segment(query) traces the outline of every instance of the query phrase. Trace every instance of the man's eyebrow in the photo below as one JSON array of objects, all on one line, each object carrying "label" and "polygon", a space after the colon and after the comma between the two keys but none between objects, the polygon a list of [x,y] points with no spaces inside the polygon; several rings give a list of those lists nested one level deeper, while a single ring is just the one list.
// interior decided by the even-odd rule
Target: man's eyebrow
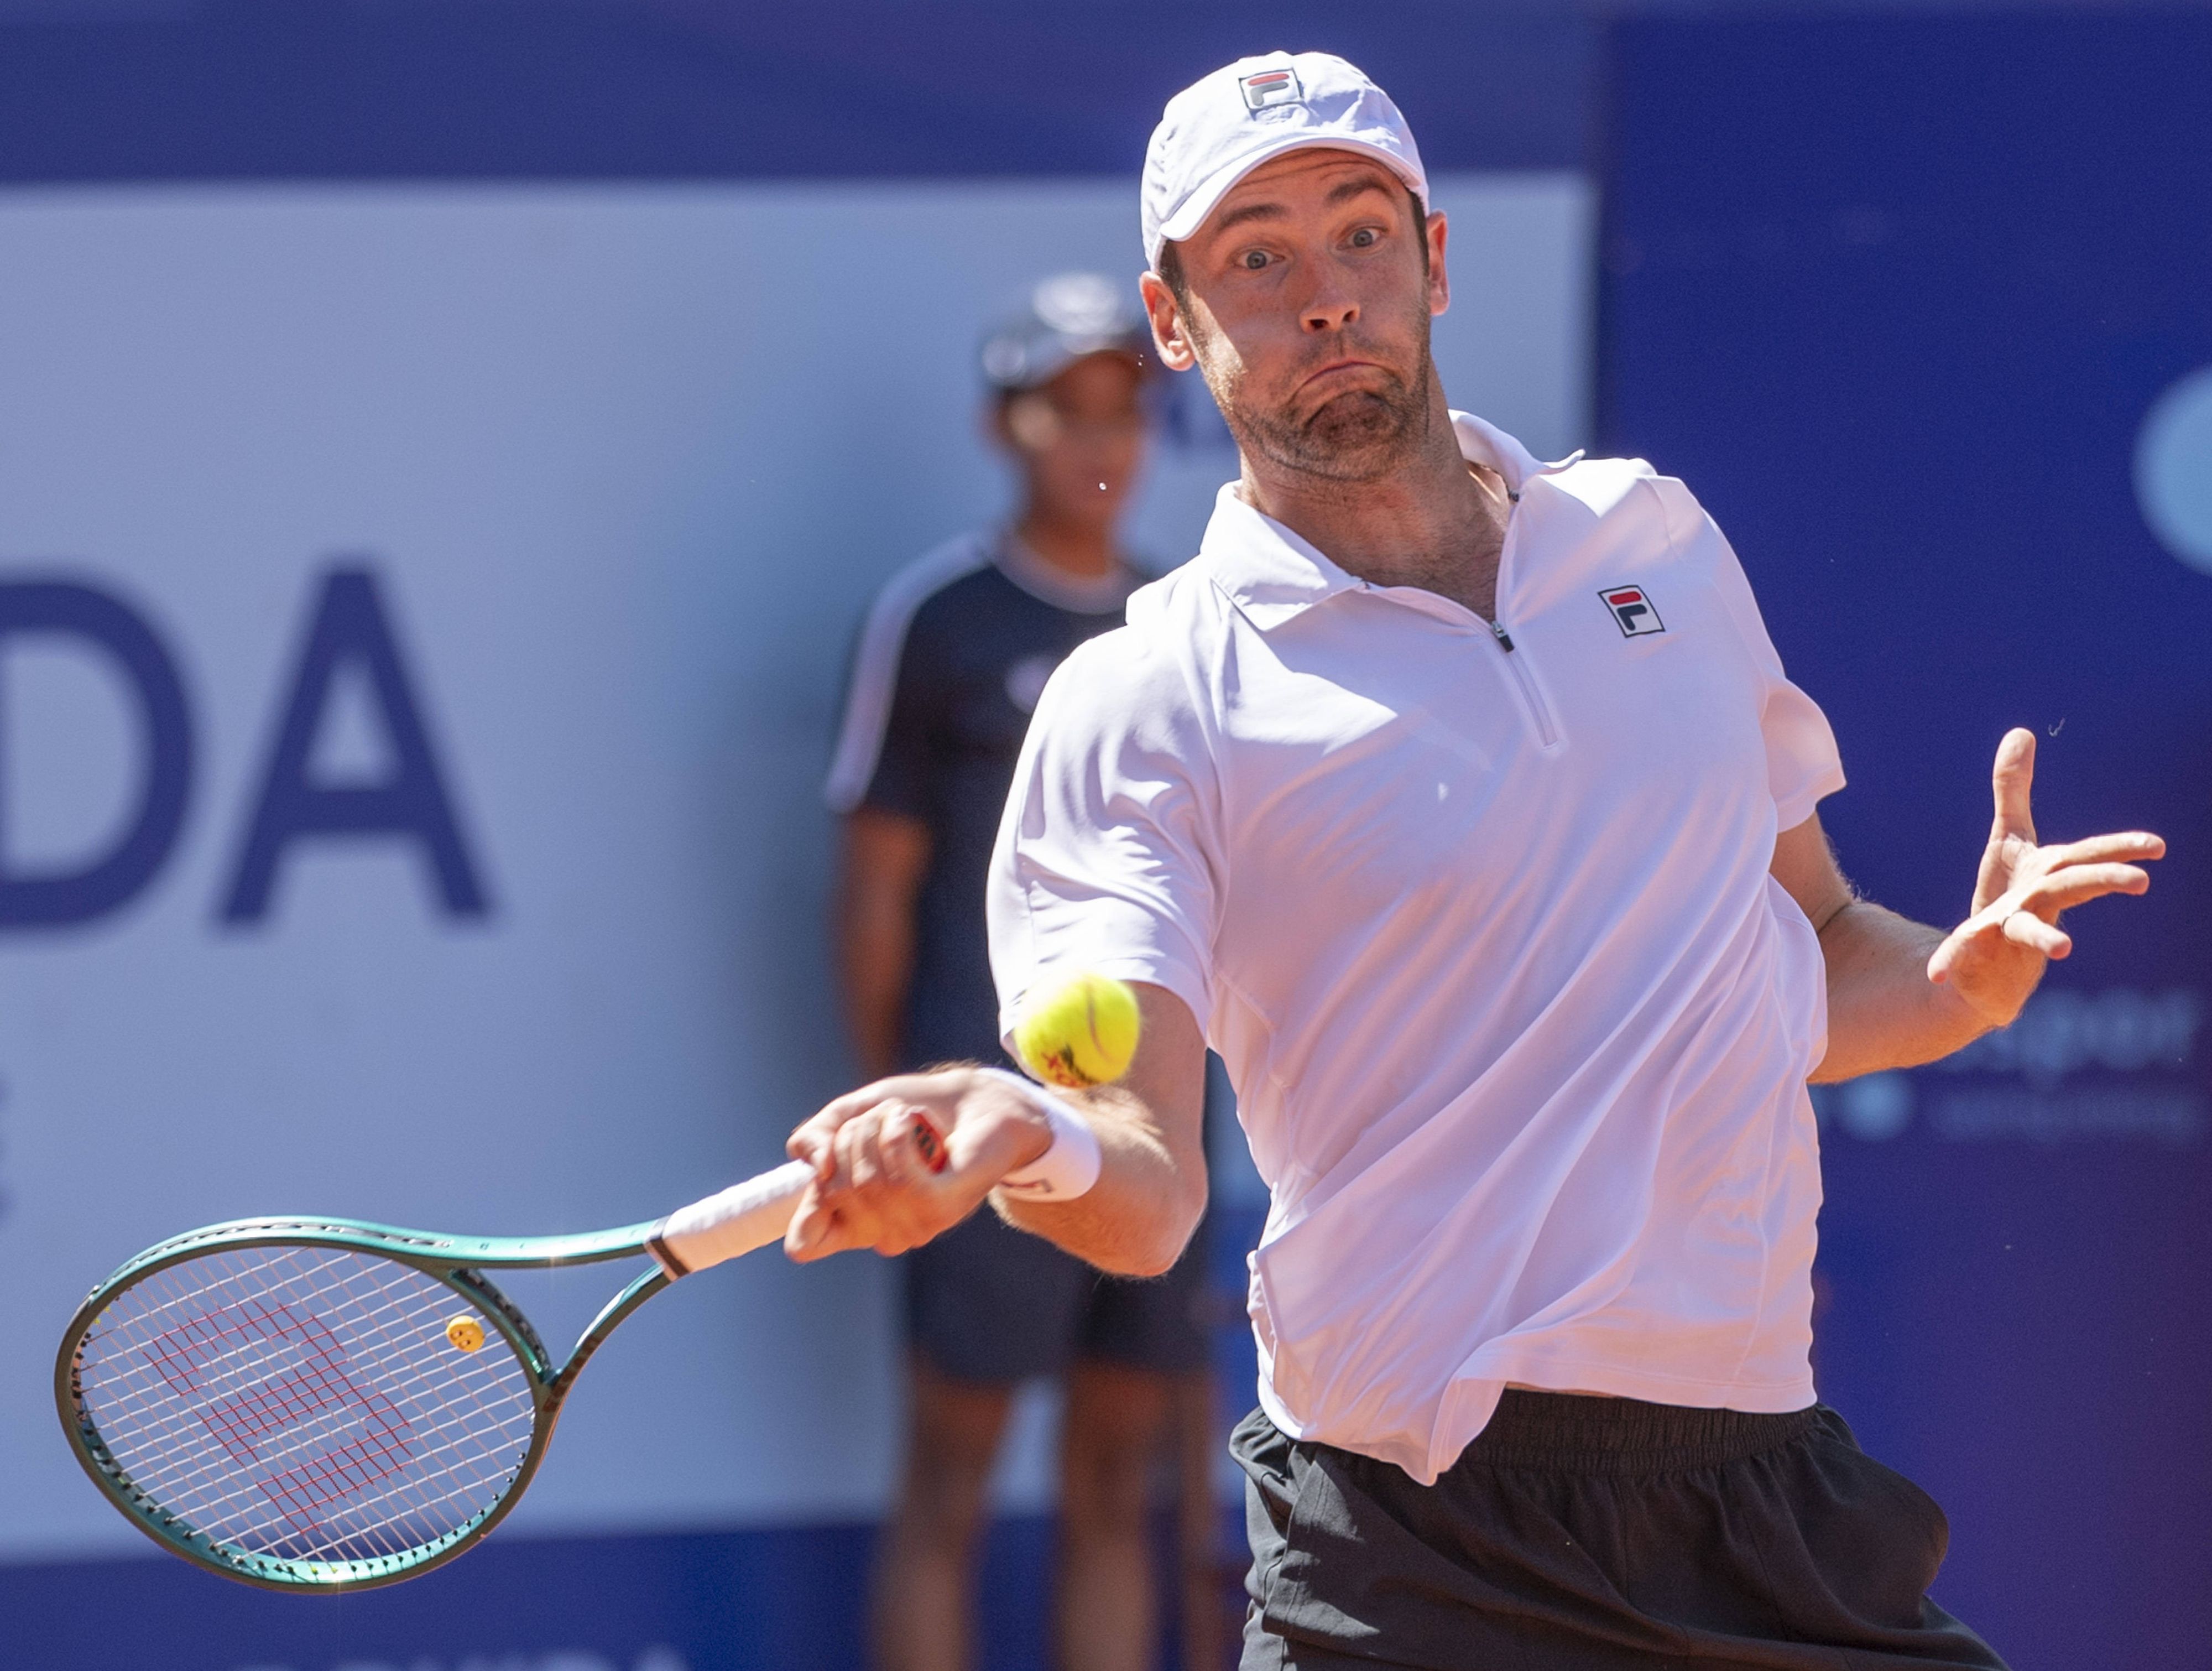
[{"label": "man's eyebrow", "polygon": [[1389,195],[1389,189],[1382,179],[1372,174],[1364,174],[1345,180],[1331,189],[1324,202],[1334,205],[1370,191]]},{"label": "man's eyebrow", "polygon": [[[1289,212],[1281,204],[1262,200],[1225,211],[1213,225],[1213,230],[1218,234],[1252,221],[1285,219]],[[1331,207],[1371,191],[1388,196],[1390,189],[1382,179],[1371,173],[1362,173],[1341,182],[1328,191],[1323,202]]]},{"label": "man's eyebrow", "polygon": [[1261,201],[1229,210],[1222,215],[1214,223],[1214,230],[1218,233],[1251,221],[1280,219],[1285,217],[1288,212],[1281,204]]}]

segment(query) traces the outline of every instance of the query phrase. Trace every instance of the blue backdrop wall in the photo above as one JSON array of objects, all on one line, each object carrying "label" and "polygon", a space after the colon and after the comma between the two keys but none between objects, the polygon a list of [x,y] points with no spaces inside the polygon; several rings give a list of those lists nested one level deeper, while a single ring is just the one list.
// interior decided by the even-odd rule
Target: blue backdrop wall
[{"label": "blue backdrop wall", "polygon": [[1872,1449],[1927,1483],[1950,1510],[1955,1540],[1938,1594],[2024,1668],[2202,1663],[2212,1599],[2212,1451],[2202,1416],[2212,1371],[2212,1148],[2208,1148],[2207,910],[2212,904],[2212,17],[2103,13],[2065,18],[1635,21],[1616,34],[1604,179],[1601,441],[1688,479],[1741,550],[1785,660],[1833,718],[1852,784],[1823,809],[1847,870],[1873,896],[1929,921],[1957,920],[1989,821],[1989,759],[2008,725],[2039,733],[2038,821],[2047,837],[2148,826],[2172,843],[2148,903],[2092,907],[2074,923],[2080,941],[2014,1030],[1939,1067],[1864,1080],[1826,1094],[1820,1383]]},{"label": "blue backdrop wall", "polygon": [[369,178],[632,179],[921,177],[1131,172],[1164,100],[1205,70],[1248,52],[1317,48],[1353,55],[1407,108],[1425,111],[1420,142],[1431,167],[1558,167],[1583,161],[1590,24],[1578,6],[1547,0],[1473,8],[1445,0],[1400,0],[1354,15],[1327,0],[1228,0],[1170,11],[1149,0],[1101,0],[1075,8],[1017,0],[815,0],[802,8],[750,5],[737,0],[474,0],[458,5],[413,0],[313,5],[296,0],[9,0],[0,14],[20,13],[0,56],[0,177],[23,179]]}]

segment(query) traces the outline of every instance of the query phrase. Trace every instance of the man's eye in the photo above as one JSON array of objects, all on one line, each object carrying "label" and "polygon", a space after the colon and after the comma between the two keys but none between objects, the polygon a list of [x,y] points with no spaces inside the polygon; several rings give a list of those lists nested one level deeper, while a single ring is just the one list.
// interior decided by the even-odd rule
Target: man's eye
[{"label": "man's eye", "polygon": [[1241,258],[1241,264],[1247,270],[1256,271],[1264,268],[1268,263],[1268,258],[1264,252],[1254,250],[1246,252]]},{"label": "man's eye", "polygon": [[1371,247],[1377,240],[1377,234],[1373,228],[1359,228],[1352,236],[1351,242],[1353,247],[1359,248]]}]

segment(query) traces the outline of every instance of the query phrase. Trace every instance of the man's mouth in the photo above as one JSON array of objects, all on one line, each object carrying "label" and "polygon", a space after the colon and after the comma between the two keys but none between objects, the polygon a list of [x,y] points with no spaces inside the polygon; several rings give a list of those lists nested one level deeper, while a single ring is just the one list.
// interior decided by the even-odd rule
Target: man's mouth
[{"label": "man's mouth", "polygon": [[1301,392],[1328,381],[1340,380],[1346,376],[1364,372],[1377,372],[1388,376],[1387,368],[1372,361],[1353,357],[1345,357],[1330,361],[1317,368],[1298,385]]}]

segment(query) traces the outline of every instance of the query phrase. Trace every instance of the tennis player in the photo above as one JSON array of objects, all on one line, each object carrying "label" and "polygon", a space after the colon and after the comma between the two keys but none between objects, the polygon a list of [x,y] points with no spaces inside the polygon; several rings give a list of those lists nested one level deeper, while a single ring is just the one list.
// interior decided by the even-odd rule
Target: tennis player
[{"label": "tennis player", "polygon": [[[1685,486],[1634,460],[1538,461],[1506,434],[1449,408],[1429,353],[1429,320],[1448,305],[1447,233],[1401,113],[1356,68],[1328,55],[1241,59],[1178,94],[1151,141],[1142,184],[1146,300],[1163,358],[1203,372],[1242,453],[1194,561],[1132,596],[1126,628],[1090,641],[1054,675],[1029,734],[992,863],[991,952],[1006,1012],[1039,980],[1085,965],[1137,984],[1145,1038],[1123,1083],[1063,1101],[976,1068],[884,1080],[830,1104],[791,1139],[818,1175],[786,1244],[797,1256],[920,1243],[981,1205],[1110,1271],[1164,1270],[1195,1221],[1205,1191],[1198,1115],[1203,1042],[1226,1058],[1273,1211],[1250,1269],[1261,1407],[1236,1432],[1253,1546],[1246,1668],[1402,1665],[1456,1671],[2001,1665],[1988,1645],[1926,1597],[1948,1533],[1929,1497],[1860,1451],[1841,1417],[1816,1403],[1808,1358],[1819,1164],[1808,1084],[1934,1060],[2016,1016],[2051,959],[2070,950],[2059,914],[2104,894],[2142,892],[2162,842],[2140,832],[2040,846],[2030,816],[2033,733],[2008,732],[1994,763],[1995,819],[1966,920],[1948,933],[1908,922],[1852,893],[1814,811],[1844,781],[1829,725],[1781,667],[1735,553]],[[933,1178],[913,1153],[915,1108],[950,1126],[951,1168]]]}]

